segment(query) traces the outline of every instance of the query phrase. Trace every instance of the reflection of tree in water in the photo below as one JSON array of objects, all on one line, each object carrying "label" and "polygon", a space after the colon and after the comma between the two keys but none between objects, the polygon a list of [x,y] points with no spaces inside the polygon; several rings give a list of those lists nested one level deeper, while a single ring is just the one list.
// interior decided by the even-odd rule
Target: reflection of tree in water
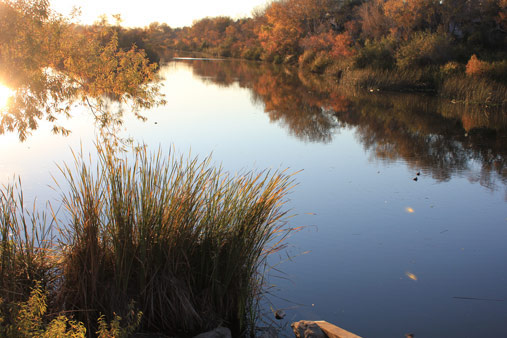
[{"label": "reflection of tree in water", "polygon": [[449,180],[453,175],[466,174],[471,182],[477,182],[490,189],[496,189],[497,182],[507,185],[506,154],[507,118],[503,112],[490,110],[485,111],[485,107],[460,105],[421,95],[355,92],[347,95],[332,79],[269,65],[244,62],[185,61],[192,67],[193,72],[205,81],[227,86],[234,84],[252,90],[252,99],[258,104],[262,104],[271,121],[279,123],[289,129],[289,133],[304,141],[330,143],[335,132],[343,126],[352,126],[356,128],[359,140],[376,158],[388,161],[405,160],[413,170],[420,170],[438,180],[443,181]]},{"label": "reflection of tree in water", "polygon": [[[438,180],[444,181],[459,173],[468,172],[469,178],[490,189],[495,189],[497,179],[505,185],[507,181],[506,159],[507,151],[504,143],[506,135],[505,129],[496,131],[480,129],[472,129],[467,132],[463,129],[461,121],[455,118],[449,119],[437,113],[440,106],[438,100],[430,99],[415,95],[384,95],[365,95],[358,97],[354,100],[354,112],[338,114],[339,119],[346,124],[357,127],[358,136],[365,148],[372,151],[375,157],[383,160],[392,161],[403,159],[415,170],[422,170]],[[480,166],[479,173],[474,174],[476,164]]]},{"label": "reflection of tree in water", "polygon": [[271,65],[246,62],[220,62],[195,60],[186,62],[191,65],[193,72],[206,82],[212,82],[222,86],[229,86],[236,83],[243,88],[248,88],[252,90],[252,100],[256,103],[262,102],[264,109],[271,121],[279,123],[288,128],[291,134],[302,140],[312,142],[330,142],[335,131],[339,124],[333,114],[329,112],[326,105],[323,105],[324,96],[317,95],[301,84],[296,75],[292,74],[285,68]]}]

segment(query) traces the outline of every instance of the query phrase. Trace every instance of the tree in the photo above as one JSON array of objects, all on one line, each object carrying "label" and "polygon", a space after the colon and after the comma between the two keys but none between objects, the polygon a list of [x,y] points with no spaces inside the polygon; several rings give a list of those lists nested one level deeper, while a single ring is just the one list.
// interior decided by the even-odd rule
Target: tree
[{"label": "tree", "polygon": [[[58,116],[70,114],[70,109],[75,102],[86,102],[101,125],[111,126],[111,122],[118,122],[122,115],[114,115],[112,111],[105,108],[107,100],[113,99],[122,103],[128,103],[134,112],[160,102],[157,85],[149,85],[156,78],[155,71],[157,64],[149,64],[146,54],[134,47],[128,50],[119,49],[117,32],[109,26],[100,25],[89,28],[77,26],[50,10],[48,0],[0,0],[0,65],[0,81],[15,90],[14,102],[3,110],[0,122],[0,133],[17,130],[20,139],[24,140],[31,131],[37,128],[37,121],[44,118],[54,123]],[[55,123],[53,131],[65,134],[69,131]]]},{"label": "tree", "polygon": [[282,56],[291,55],[296,55],[300,53],[299,40],[308,35],[318,34],[328,30],[325,23],[329,21],[331,17],[330,12],[336,2],[329,0],[281,0],[283,1],[272,2],[265,11],[266,23],[260,29],[259,34],[259,38],[263,47],[270,56],[274,54]]}]

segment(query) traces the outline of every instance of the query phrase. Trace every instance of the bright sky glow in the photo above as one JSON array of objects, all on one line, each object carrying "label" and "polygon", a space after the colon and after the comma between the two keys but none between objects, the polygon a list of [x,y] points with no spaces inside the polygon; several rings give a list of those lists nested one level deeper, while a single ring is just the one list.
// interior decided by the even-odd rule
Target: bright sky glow
[{"label": "bright sky glow", "polygon": [[1,84],[0,85],[0,109],[4,108],[7,104],[9,97],[13,94],[11,90],[5,86]]},{"label": "bright sky glow", "polygon": [[265,5],[269,0],[190,0],[176,1],[146,0],[142,1],[124,0],[90,0],[86,1],[70,0],[50,0],[52,8],[61,14],[68,15],[71,11],[73,7],[80,7],[82,14],[80,18],[80,22],[87,24],[93,23],[102,14],[110,15],[115,14],[121,14],[124,26],[137,27],[143,27],[148,25],[152,22],[166,23],[172,27],[190,26],[194,20],[203,18],[208,16],[210,17],[222,15],[237,18],[249,16],[254,8]]}]

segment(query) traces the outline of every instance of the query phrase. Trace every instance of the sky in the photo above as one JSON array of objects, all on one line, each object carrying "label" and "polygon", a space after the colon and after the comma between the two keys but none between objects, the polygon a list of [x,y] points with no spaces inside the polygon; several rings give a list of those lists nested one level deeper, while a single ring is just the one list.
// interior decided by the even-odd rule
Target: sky
[{"label": "sky", "polygon": [[184,0],[180,1],[168,0],[145,0],[141,1],[137,0],[89,0],[85,1],[71,0],[50,0],[52,8],[58,12],[65,15],[69,14],[74,6],[81,8],[80,22],[86,24],[94,23],[99,15],[105,14],[109,15],[116,14],[121,14],[123,26],[138,27],[143,27],[148,25],[152,22],[166,23],[173,28],[177,27],[190,26],[194,20],[209,16],[210,17],[222,15],[234,18],[249,16],[254,8],[265,5],[269,0]]}]

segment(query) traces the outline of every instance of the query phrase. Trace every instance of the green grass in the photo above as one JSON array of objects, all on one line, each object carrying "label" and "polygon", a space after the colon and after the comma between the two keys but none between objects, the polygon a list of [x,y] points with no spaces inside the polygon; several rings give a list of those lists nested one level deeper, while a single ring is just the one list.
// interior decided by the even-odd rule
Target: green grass
[{"label": "green grass", "polygon": [[281,249],[290,230],[286,226],[283,206],[293,182],[292,176],[280,171],[246,172],[232,175],[211,164],[210,156],[202,160],[169,154],[167,158],[160,152],[150,153],[143,147],[133,149],[132,153],[118,153],[109,146],[99,146],[97,163],[75,154],[75,164],[60,166],[65,180],[56,183],[61,192],[63,213],[52,229],[60,234],[58,246],[46,235],[50,234],[45,217],[25,211],[22,195],[17,196],[13,187],[4,189],[0,205],[2,241],[0,281],[4,299],[9,306],[27,300],[37,280],[50,298],[49,313],[53,316],[61,311],[72,314],[76,320],[83,322],[88,332],[104,329],[102,322],[132,313],[132,304],[143,314],[140,326],[143,330],[161,332],[172,335],[191,335],[223,325],[231,328],[235,335],[252,334],[258,310],[258,301],[264,289],[263,279],[268,255]]}]

